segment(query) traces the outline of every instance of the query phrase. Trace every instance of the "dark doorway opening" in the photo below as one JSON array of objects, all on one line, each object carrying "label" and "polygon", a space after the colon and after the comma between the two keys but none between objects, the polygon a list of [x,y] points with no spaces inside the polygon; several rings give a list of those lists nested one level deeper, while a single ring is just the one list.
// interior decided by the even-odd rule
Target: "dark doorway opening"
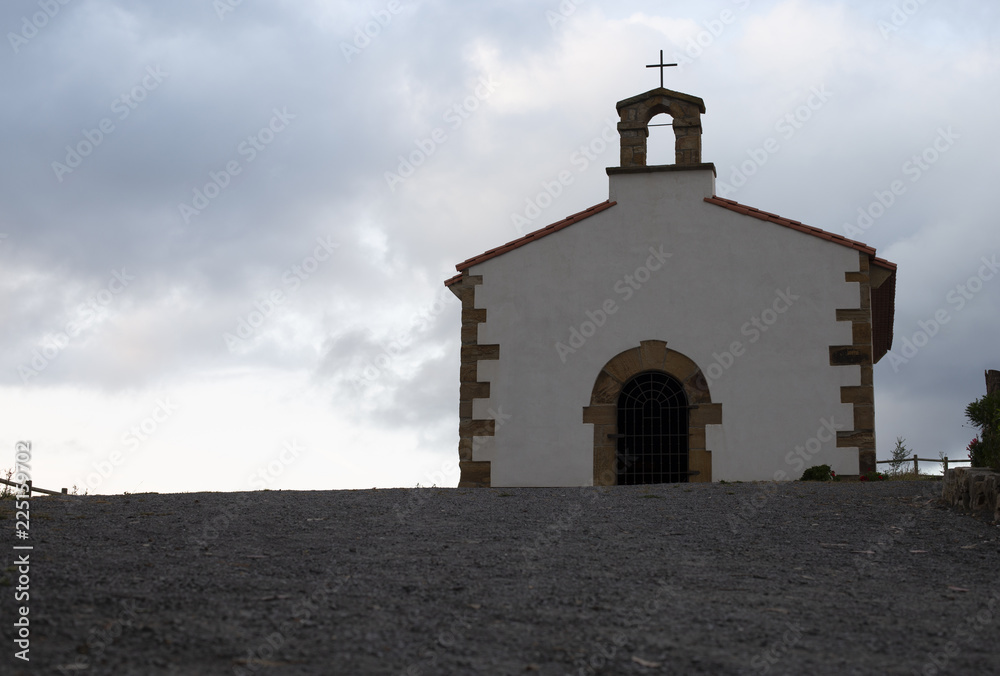
[{"label": "dark doorway opening", "polygon": [[622,485],[687,482],[689,478],[688,437],[688,400],[682,384],[675,378],[663,372],[647,371],[635,376],[624,385],[618,399],[618,441],[617,484]]}]

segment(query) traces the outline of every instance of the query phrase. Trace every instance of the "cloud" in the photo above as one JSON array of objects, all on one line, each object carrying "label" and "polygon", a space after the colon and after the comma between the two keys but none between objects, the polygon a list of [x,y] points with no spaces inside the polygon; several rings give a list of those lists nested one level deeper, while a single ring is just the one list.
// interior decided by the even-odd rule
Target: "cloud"
[{"label": "cloud", "polygon": [[[987,2],[927,3],[885,40],[877,24],[892,9],[859,2],[710,2],[664,8],[661,2],[585,2],[563,15],[559,3],[457,2],[343,3],[321,1],[241,3],[220,17],[209,2],[156,3],[80,0],[67,4],[16,51],[7,40],[0,75],[12,94],[0,114],[6,158],[0,172],[0,400],[18,423],[9,440],[34,435],[59,462],[40,459],[38,482],[72,480],[165,392],[192,402],[170,422],[171,436],[155,437],[106,486],[243,488],[245,477],[296,429],[306,430],[315,454],[282,477],[283,487],[414,485],[456,458],[459,304],[441,285],[456,263],[519,236],[514,222],[528,210],[536,228],[607,199],[605,167],[617,164],[617,143],[602,140],[617,101],[657,85],[657,72],[644,67],[659,55],[689,60],[665,73],[667,86],[705,98],[705,160],[715,162],[722,182],[771,136],[781,145],[732,198],[841,234],[897,179],[908,189],[858,236],[900,264],[896,336],[909,336],[944,303],[949,290],[976,272],[976,261],[1000,248],[989,200],[996,132],[996,18]],[[964,448],[965,430],[953,427],[954,413],[981,391],[980,374],[995,355],[997,289],[989,285],[905,368],[878,367],[880,452],[897,435],[926,438],[942,449]],[[913,182],[904,164],[933,144],[941,129],[953,128],[959,139]],[[816,86],[833,95],[787,138],[775,125],[802,106]],[[0,7],[0,27],[17,34],[38,5],[25,1]],[[530,207],[563,170],[573,177],[545,207]],[[176,457],[189,464],[204,459],[211,481],[174,467]],[[391,189],[386,176],[419,159],[411,174]],[[117,294],[108,286],[122,269],[135,278]],[[336,244],[322,261],[316,256],[321,240]],[[593,160],[580,163],[581,149],[599,148]],[[21,365],[38,372],[25,382]]]}]

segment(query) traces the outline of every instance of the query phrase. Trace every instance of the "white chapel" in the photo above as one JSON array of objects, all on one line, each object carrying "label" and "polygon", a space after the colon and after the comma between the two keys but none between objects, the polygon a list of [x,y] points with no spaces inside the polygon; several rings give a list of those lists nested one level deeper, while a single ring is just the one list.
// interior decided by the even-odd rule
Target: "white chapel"
[{"label": "white chapel", "polygon": [[[868,245],[714,195],[716,168],[701,158],[703,100],[661,87],[619,102],[620,166],[608,168],[609,198],[590,208],[456,265],[459,274],[444,282],[462,302],[459,425],[460,486],[574,486],[680,482],[799,479],[804,468],[826,463],[843,476],[875,470],[875,409],[872,368],[892,345],[896,264],[880,258]],[[663,112],[672,117],[675,139],[675,164],[646,166],[646,149],[650,119]]]}]

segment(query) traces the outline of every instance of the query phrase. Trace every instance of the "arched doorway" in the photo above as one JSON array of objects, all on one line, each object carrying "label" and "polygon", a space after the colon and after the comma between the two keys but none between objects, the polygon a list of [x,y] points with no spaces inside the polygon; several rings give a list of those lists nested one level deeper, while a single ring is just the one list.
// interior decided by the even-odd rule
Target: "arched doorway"
[{"label": "arched doorway", "polygon": [[623,385],[617,401],[618,428],[617,439],[617,485],[687,482],[689,475],[688,400],[682,383],[672,376],[662,371],[645,371],[634,376]]},{"label": "arched doorway", "polygon": [[619,476],[618,447],[620,436],[618,413],[619,396],[627,383],[640,374],[651,371],[666,374],[681,384],[687,403],[687,459],[688,482],[712,482],[712,451],[707,448],[706,425],[722,425],[722,404],[713,401],[707,380],[696,363],[686,356],[667,347],[666,342],[658,340],[642,340],[639,346],[619,353],[606,363],[595,379],[589,405],[583,407],[582,423],[593,425],[593,448],[594,486],[617,485]]}]

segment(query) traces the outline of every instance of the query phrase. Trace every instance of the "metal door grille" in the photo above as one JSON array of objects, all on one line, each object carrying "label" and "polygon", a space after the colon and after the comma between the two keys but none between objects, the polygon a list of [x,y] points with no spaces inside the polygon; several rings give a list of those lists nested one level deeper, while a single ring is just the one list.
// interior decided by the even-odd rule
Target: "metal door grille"
[{"label": "metal door grille", "polygon": [[618,484],[623,485],[680,482],[688,482],[688,401],[682,385],[679,381],[666,373],[648,371],[636,375],[624,385],[618,400]]}]

